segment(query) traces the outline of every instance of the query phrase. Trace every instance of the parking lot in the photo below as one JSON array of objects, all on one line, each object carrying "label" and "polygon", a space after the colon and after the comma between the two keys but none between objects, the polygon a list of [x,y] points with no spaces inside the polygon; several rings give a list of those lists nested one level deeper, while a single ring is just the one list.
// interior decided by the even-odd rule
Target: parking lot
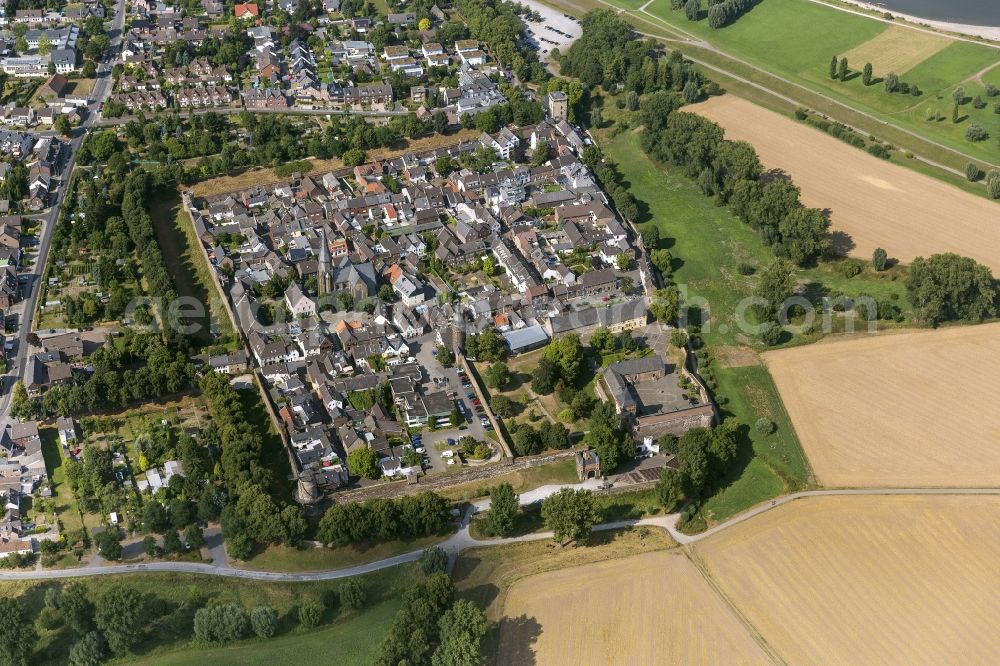
[{"label": "parking lot", "polygon": [[526,0],[525,4],[543,17],[540,22],[524,19],[527,27],[527,32],[526,36],[535,48],[543,55],[548,55],[553,48],[559,48],[562,53],[582,34],[581,25],[574,19],[567,16],[554,9],[533,0]]},{"label": "parking lot", "polygon": [[446,368],[436,358],[437,341],[434,334],[430,334],[408,341],[412,354],[428,374],[426,385],[428,391],[441,390],[457,393],[456,401],[464,422],[464,428],[446,428],[431,432],[425,430],[421,435],[426,457],[429,459],[429,465],[425,465],[429,474],[445,471],[448,466],[445,459],[441,457],[438,445],[450,439],[457,441],[463,436],[470,435],[478,441],[485,441],[494,444],[486,435],[486,431],[471,399],[467,395],[473,392],[472,388],[463,387],[457,366]]}]

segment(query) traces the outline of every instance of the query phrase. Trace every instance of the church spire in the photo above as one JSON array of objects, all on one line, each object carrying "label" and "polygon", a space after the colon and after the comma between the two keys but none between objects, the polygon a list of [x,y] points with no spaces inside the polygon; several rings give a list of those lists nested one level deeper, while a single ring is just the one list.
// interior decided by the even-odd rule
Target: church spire
[{"label": "church spire", "polygon": [[320,245],[318,263],[317,287],[318,295],[321,296],[329,294],[332,292],[331,260],[326,235],[323,229],[319,229],[319,233]]}]

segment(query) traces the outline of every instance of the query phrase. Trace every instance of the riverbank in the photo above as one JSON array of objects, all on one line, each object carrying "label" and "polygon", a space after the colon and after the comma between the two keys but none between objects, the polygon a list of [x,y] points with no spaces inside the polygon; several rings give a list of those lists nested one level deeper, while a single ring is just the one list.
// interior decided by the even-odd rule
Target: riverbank
[{"label": "riverbank", "polygon": [[[993,41],[1000,41],[1000,26],[985,26],[929,19],[890,10],[880,5],[860,0],[841,0],[842,5],[852,5],[880,15],[890,14],[896,19],[900,19],[920,27],[925,27],[969,37],[977,37]],[[999,49],[1000,45],[993,45]]]}]

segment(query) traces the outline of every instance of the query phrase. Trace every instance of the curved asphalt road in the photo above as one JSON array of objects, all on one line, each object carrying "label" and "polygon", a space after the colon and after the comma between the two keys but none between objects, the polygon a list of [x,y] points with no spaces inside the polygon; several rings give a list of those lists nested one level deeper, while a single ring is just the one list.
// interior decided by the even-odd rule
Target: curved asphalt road
[{"label": "curved asphalt road", "polygon": [[[115,565],[92,565],[76,569],[17,571],[0,571],[0,580],[41,580],[117,574],[156,572],[199,574],[278,582],[306,582],[338,579],[360,575],[419,560],[422,549],[365,564],[333,570],[295,573],[239,569],[226,565],[174,562],[157,562]],[[697,542],[779,506],[804,498],[824,496],[855,495],[1000,495],[1000,488],[877,488],[873,489],[836,489],[803,491],[767,501],[704,532],[694,535],[687,535],[675,529],[679,514],[671,514],[636,520],[619,521],[595,526],[596,531],[614,530],[635,526],[657,527],[666,530],[674,540],[683,545]],[[469,523],[473,514],[488,507],[489,500],[482,500],[472,505],[463,517],[460,530],[439,545],[448,552],[452,564],[460,552],[467,549],[541,540],[553,538],[552,532],[542,532],[504,539],[476,540],[469,533]],[[548,496],[563,487],[579,488],[588,486],[580,484],[544,486],[522,496],[522,504],[528,504]]]}]

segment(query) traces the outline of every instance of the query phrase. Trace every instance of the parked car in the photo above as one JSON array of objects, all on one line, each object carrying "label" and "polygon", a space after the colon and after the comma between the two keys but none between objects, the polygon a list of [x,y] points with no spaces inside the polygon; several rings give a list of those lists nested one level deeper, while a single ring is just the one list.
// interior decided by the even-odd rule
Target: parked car
[{"label": "parked car", "polygon": [[454,457],[454,451],[448,450],[446,450],[441,452],[441,457],[443,458],[450,459]]}]

